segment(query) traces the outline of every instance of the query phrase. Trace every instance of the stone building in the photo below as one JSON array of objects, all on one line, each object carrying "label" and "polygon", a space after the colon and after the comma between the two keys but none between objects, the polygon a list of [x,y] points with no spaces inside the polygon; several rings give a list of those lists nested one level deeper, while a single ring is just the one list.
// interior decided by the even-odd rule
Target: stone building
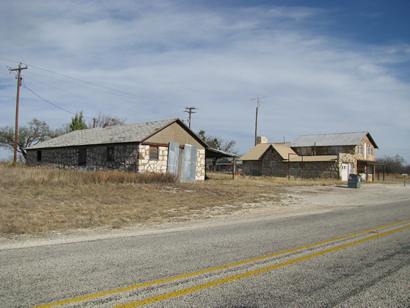
[{"label": "stone building", "polygon": [[205,180],[205,151],[208,146],[179,119],[156,121],[137,124],[131,124],[81,130],[74,131],[58,137],[37,144],[27,149],[27,165],[51,165],[61,167],[81,168],[90,170],[109,169],[116,169],[137,172],[171,173],[175,175],[182,181]]},{"label": "stone building", "polygon": [[371,135],[367,132],[357,132],[355,133],[347,133],[304,135],[297,138],[291,143],[267,143],[266,138],[258,138],[259,143],[241,158],[243,161],[243,174],[248,175],[281,176],[292,176],[312,178],[314,177],[331,178],[340,178],[347,182],[348,175],[352,173],[361,175],[364,180],[371,181],[374,179],[376,170],[376,162],[375,151],[378,147]]}]

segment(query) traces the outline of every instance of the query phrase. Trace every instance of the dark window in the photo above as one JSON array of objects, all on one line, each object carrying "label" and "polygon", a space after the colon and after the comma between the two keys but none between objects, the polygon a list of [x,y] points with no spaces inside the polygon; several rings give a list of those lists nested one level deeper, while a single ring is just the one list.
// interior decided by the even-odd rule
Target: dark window
[{"label": "dark window", "polygon": [[158,160],[159,158],[159,150],[157,146],[150,146],[149,151],[149,159],[152,160]]},{"label": "dark window", "polygon": [[37,160],[39,163],[42,159],[42,153],[39,149],[37,152]]},{"label": "dark window", "polygon": [[108,146],[107,149],[107,161],[109,162],[113,162],[114,160],[114,147],[112,146]]},{"label": "dark window", "polygon": [[83,149],[79,149],[78,161],[78,165],[81,166],[85,166],[86,164],[86,162],[87,152],[85,148]]}]

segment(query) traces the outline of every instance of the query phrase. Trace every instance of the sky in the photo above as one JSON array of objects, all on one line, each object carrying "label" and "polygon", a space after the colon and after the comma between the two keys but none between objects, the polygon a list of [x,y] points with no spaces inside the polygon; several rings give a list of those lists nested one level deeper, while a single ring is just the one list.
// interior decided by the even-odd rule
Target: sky
[{"label": "sky", "polygon": [[[255,97],[261,97],[258,134],[268,137],[269,141],[290,141],[300,134],[369,131],[379,146],[378,156],[401,154],[410,163],[410,1],[404,1],[215,1],[120,1],[42,1],[16,1],[0,2],[0,126],[14,126],[16,81],[8,69],[21,61],[29,67],[24,71],[19,123],[25,124],[34,118],[46,121],[52,128],[59,128],[69,122],[73,113],[83,111],[88,121],[100,113],[118,117],[130,123],[173,118],[186,119],[185,106],[195,106],[199,108],[192,121],[194,131],[204,130],[209,134],[237,142],[236,150],[242,154],[252,147],[254,140]],[[10,158],[10,153],[1,149],[0,158]]]}]

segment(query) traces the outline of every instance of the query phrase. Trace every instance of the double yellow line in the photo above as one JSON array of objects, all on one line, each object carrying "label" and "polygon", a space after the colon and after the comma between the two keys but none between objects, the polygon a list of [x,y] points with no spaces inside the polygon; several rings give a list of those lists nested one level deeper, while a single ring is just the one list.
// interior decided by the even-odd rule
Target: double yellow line
[{"label": "double yellow line", "polygon": [[276,257],[299,253],[328,244],[335,243],[339,241],[350,240],[367,234],[402,225],[401,227],[381,233],[377,233],[373,235],[355,241],[342,244],[309,254],[272,265],[266,266],[253,270],[216,279],[209,282],[167,293],[116,306],[126,308],[139,306],[157,302],[193,293],[205,289],[227,283],[264,273],[293,264],[309,260],[313,258],[350,247],[356,245],[401,231],[410,227],[410,223],[404,221],[400,221],[369,229],[302,246],[269,254],[233,262],[222,265],[210,267],[196,271],[149,281],[135,284],[125,287],[118,288],[96,292],[36,306],[38,308],[47,308],[84,302],[133,291],[152,286],[175,282],[181,280],[185,280],[206,274],[232,269],[242,266],[271,259]]},{"label": "double yellow line", "polygon": [[376,239],[390,235],[404,230],[410,228],[410,224],[405,225],[405,226],[381,233],[350,242],[342,244],[295,258],[292,258],[286,261],[252,270],[237,274],[230,275],[201,284],[181,289],[171,292],[154,296],[120,305],[114,306],[117,308],[132,308],[155,303],[157,302],[191,294],[202,290],[243,279],[269,272],[281,268],[294,264],[299,263],[334,252],[338,251],[370,241]]}]

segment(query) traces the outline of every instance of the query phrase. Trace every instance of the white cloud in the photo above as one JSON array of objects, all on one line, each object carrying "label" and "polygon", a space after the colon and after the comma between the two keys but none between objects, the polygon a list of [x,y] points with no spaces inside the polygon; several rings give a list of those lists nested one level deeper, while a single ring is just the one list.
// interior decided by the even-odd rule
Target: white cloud
[{"label": "white cloud", "polygon": [[[316,32],[312,26],[316,20],[326,18],[326,11],[304,8],[275,7],[225,8],[219,10],[165,2],[138,1],[92,2],[41,1],[0,4],[9,8],[0,9],[0,37],[3,41],[0,58],[24,59],[27,63],[53,69],[69,75],[121,90],[132,95],[88,86],[33,67],[24,73],[27,84],[47,98],[73,111],[82,110],[89,116],[102,112],[126,118],[129,122],[178,116],[183,117],[182,109],[186,105],[199,106],[199,113],[194,116],[194,127],[204,129],[213,134],[238,140],[240,151],[245,151],[252,145],[254,106],[250,99],[256,95],[265,96],[261,109],[261,132],[272,140],[289,139],[301,133],[370,130],[385,154],[400,152],[410,162],[410,147],[404,144],[410,137],[409,83],[398,78],[389,64],[405,61],[410,49],[405,43],[392,46],[371,46],[343,40]],[[34,116],[58,126],[69,120],[69,115],[40,102],[25,92],[22,104],[22,119],[24,123]],[[0,125],[12,124],[14,85],[9,83],[11,76],[4,70],[0,75]],[[6,9],[20,15],[17,20],[13,14],[5,15]]]}]

